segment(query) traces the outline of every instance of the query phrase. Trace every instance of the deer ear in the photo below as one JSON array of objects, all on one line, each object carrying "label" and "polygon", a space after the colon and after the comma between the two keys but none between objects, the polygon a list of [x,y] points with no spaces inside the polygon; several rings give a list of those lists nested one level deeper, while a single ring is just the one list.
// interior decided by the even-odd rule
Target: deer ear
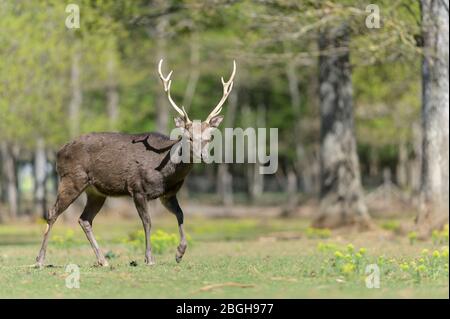
[{"label": "deer ear", "polygon": [[174,120],[176,127],[181,128],[185,128],[185,121],[180,117],[175,117]]},{"label": "deer ear", "polygon": [[217,115],[219,116],[216,116],[210,119],[209,123],[210,127],[212,127],[217,128],[223,120],[224,117],[221,115]]}]

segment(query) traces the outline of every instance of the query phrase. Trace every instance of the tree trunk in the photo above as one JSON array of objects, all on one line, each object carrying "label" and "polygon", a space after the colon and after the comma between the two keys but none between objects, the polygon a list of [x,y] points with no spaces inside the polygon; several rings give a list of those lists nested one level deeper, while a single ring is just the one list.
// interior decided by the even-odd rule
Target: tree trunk
[{"label": "tree trunk", "polygon": [[233,201],[232,176],[229,171],[229,166],[225,163],[221,163],[218,168],[217,177],[217,190],[220,197],[221,201],[224,206],[233,206]]},{"label": "tree trunk", "polygon": [[369,162],[369,175],[371,178],[375,178],[378,177],[379,173],[379,157],[377,149],[374,147],[373,146],[370,150],[370,152],[369,157],[370,155]]},{"label": "tree trunk", "polygon": [[370,219],[363,196],[361,182],[359,162],[356,150],[356,142],[354,132],[351,73],[349,57],[349,31],[346,25],[341,25],[321,34],[319,41],[319,47],[322,52],[327,51],[326,55],[320,55],[319,76],[321,127],[321,152],[320,156],[321,172],[321,210],[313,225],[317,227],[337,227],[347,225],[356,225],[366,229],[370,224]]},{"label": "tree trunk", "polygon": [[250,164],[249,171],[248,171],[250,183],[250,195],[252,200],[254,200],[258,199],[262,196],[263,192],[264,182],[264,175],[260,174],[259,170],[260,164],[258,163],[254,163],[256,164]]},{"label": "tree trunk", "polygon": [[17,170],[16,166],[14,153],[11,146],[4,142],[0,146],[2,155],[3,163],[3,176],[5,180],[5,187],[7,200],[9,211],[9,217],[13,220],[17,217],[19,208],[19,200],[17,176]]},{"label": "tree trunk", "polygon": [[[167,102],[167,98],[163,90],[158,87],[156,103],[156,117],[157,131],[161,133],[166,133],[168,128],[169,112],[169,106]],[[156,57],[156,61],[155,66],[159,61],[160,59],[165,58],[165,49],[166,45],[165,32],[168,25],[168,22],[164,16],[159,18],[156,27],[156,48],[157,52]]]},{"label": "tree trunk", "polygon": [[34,169],[35,181],[34,196],[35,212],[37,216],[41,216],[44,218],[46,217],[47,205],[46,197],[47,193],[46,191],[47,171],[46,172],[47,160],[45,147],[45,143],[43,138],[38,138],[35,151],[34,162]]},{"label": "tree trunk", "polygon": [[433,229],[438,228],[449,221],[449,47],[449,0],[438,1],[428,0],[421,0],[422,32],[424,47],[424,55],[422,67],[422,118],[423,140],[421,177],[421,208],[418,214],[417,223],[423,234],[427,234]]},{"label": "tree trunk", "polygon": [[[225,206],[229,206],[233,205],[233,177],[229,171],[229,165],[226,163],[220,163],[218,168],[217,175],[217,190],[222,202]],[[232,127],[235,122],[236,111],[238,102],[238,98],[237,94],[238,90],[236,86],[235,89],[230,93],[227,111],[224,122],[224,127]]]},{"label": "tree trunk", "polygon": [[108,56],[107,67],[108,76],[107,91],[107,111],[109,123],[110,130],[116,130],[117,121],[119,113],[119,95],[118,91],[117,82],[116,62],[112,53]]},{"label": "tree trunk", "polygon": [[412,127],[413,141],[413,157],[409,163],[409,175],[408,173],[409,184],[413,194],[417,195],[420,190],[421,176],[420,178],[421,171],[422,149],[422,131],[419,123],[414,123]]},{"label": "tree trunk", "polygon": [[75,52],[72,58],[71,75],[71,85],[72,95],[69,106],[69,118],[70,134],[72,138],[77,136],[79,134],[80,126],[80,110],[82,102],[81,76],[80,65],[80,56],[79,52]]},{"label": "tree trunk", "polygon": [[3,157],[3,153],[1,147],[0,149],[0,203],[6,203],[7,201],[6,183],[6,179],[4,175],[4,170],[2,169],[4,166],[5,160]]},{"label": "tree trunk", "polygon": [[[5,205],[7,200],[5,199],[7,198],[6,187],[5,179],[3,169],[0,169],[0,224],[4,222],[6,218]],[[4,162],[3,153],[0,144],[0,168],[4,168]]]},{"label": "tree trunk", "polygon": [[301,174],[302,180],[303,191],[307,194],[312,194],[317,195],[320,191],[320,168],[319,157],[320,151],[313,149],[304,159],[307,163],[303,166],[304,168]]},{"label": "tree trunk", "polygon": [[190,72],[187,86],[184,95],[182,104],[187,111],[190,108],[193,98],[197,85],[199,77],[200,48],[199,43],[198,35],[195,31],[191,34],[190,45],[190,55],[191,53],[190,62]]},{"label": "tree trunk", "polygon": [[[260,174],[259,170],[261,163],[258,162],[258,156],[256,156],[257,162],[254,164],[250,164],[249,171],[250,177],[249,175],[250,183],[250,195],[252,200],[258,199],[262,196],[264,188],[264,175]],[[261,100],[257,107],[256,116],[256,128],[262,128],[266,127],[265,114],[265,106]],[[251,150],[252,152],[256,152],[258,150]]]},{"label": "tree trunk", "polygon": [[[307,193],[311,192],[311,183],[307,172],[309,168],[306,164],[309,162],[306,159],[305,149],[299,137],[301,136],[301,96],[299,86],[299,81],[297,75],[297,69],[295,63],[289,62],[286,67],[286,72],[288,80],[290,96],[291,100],[291,107],[293,112],[294,118],[294,139],[296,154],[295,167],[297,172],[302,175],[303,183],[305,190]],[[295,174],[295,182],[296,184],[295,189],[297,192],[297,177],[295,171],[289,171],[288,176],[289,181],[289,174]],[[293,177],[291,175],[291,180]]]},{"label": "tree trunk", "polygon": [[398,186],[402,189],[406,188],[408,184],[407,163],[408,165],[408,153],[407,146],[404,140],[399,143],[398,150],[398,161],[396,171],[396,178]]},{"label": "tree trunk", "polygon": [[286,191],[288,196],[286,204],[284,209],[283,210],[282,215],[283,217],[287,217],[292,216],[295,212],[298,205],[298,180],[297,175],[293,168],[288,168],[288,169],[286,177]]}]

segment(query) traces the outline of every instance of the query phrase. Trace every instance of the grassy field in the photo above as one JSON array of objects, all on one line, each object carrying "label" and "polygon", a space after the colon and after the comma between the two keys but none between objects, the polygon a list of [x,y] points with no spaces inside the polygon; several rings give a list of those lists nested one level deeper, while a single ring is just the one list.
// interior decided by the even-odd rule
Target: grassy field
[{"label": "grassy field", "polygon": [[[449,298],[448,265],[448,231],[437,233],[428,242],[417,242],[413,233],[406,235],[395,235],[396,222],[378,221],[381,230],[362,233],[348,231],[334,232],[311,229],[305,221],[294,219],[207,219],[188,217],[186,225],[190,244],[183,261],[178,265],[174,258],[177,239],[176,221],[172,215],[154,217],[154,247],[157,264],[150,267],[143,264],[143,237],[139,220],[111,220],[106,216],[98,216],[94,229],[100,245],[109,258],[110,267],[102,268],[93,266],[95,257],[79,226],[65,224],[59,221],[55,226],[50,243],[46,261],[50,266],[43,269],[30,268],[39,249],[41,233],[45,224],[9,225],[0,225],[0,298],[231,298]],[[380,289],[367,289],[365,269],[367,264],[377,264],[380,270]],[[66,264],[78,264],[80,271],[80,289],[70,289],[66,287]]]}]

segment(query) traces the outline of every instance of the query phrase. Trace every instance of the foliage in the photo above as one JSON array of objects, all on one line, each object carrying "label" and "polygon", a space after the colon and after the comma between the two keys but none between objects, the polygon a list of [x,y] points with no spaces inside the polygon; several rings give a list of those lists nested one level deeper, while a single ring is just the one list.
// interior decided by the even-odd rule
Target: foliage
[{"label": "foliage", "polygon": [[[448,268],[448,246],[441,247],[441,250],[435,250],[431,252],[427,249],[423,250],[420,256],[406,257],[395,257],[387,258],[383,255],[375,256],[369,254],[366,248],[361,248],[357,251],[352,244],[348,244],[344,249],[338,249],[334,251],[333,257],[326,259],[320,269],[321,274],[334,274],[348,280],[359,280],[363,281],[366,277],[366,266],[373,264],[377,265],[381,271],[380,275],[389,278],[399,277],[406,281],[410,281],[417,284],[423,281],[432,281],[441,278],[448,278],[449,273]],[[323,244],[319,244],[318,249],[320,252],[330,254],[329,248],[336,246],[328,246]]]},{"label": "foliage", "polygon": [[306,235],[307,237],[312,239],[315,238],[320,238],[325,239],[323,238],[328,238],[331,236],[331,232],[329,229],[323,228],[325,229],[309,227],[306,230]]},{"label": "foliage", "polygon": [[[239,75],[235,88],[244,94],[239,94],[240,106],[248,105],[250,113],[246,117],[240,108],[236,125],[253,125],[256,120],[256,106],[263,101],[266,105],[266,127],[279,127],[281,156],[289,162],[295,161],[296,155],[292,146],[298,137],[308,153],[313,151],[319,137],[316,85],[316,40],[321,29],[329,23],[349,21],[353,29],[352,54],[354,66],[353,78],[359,143],[378,148],[386,144],[396,144],[398,139],[410,139],[410,122],[418,117],[418,108],[420,97],[420,56],[412,42],[417,31],[418,6],[403,1],[393,4],[389,1],[380,1],[383,27],[375,32],[363,29],[366,1],[320,1],[315,4],[308,1],[274,1],[270,3],[255,3],[248,1],[202,5],[197,1],[170,1],[166,3],[151,1],[124,2],[83,0],[78,2],[81,8],[81,29],[67,30],[62,21],[65,3],[54,0],[24,2],[2,1],[0,25],[0,81],[2,129],[0,133],[3,139],[31,150],[35,142],[33,136],[42,136],[53,151],[69,138],[68,104],[71,98],[71,64],[74,54],[81,54],[81,78],[83,98],[80,119],[80,133],[109,129],[106,91],[113,79],[119,94],[120,118],[115,128],[128,133],[155,129],[157,95],[162,91],[155,70],[157,46],[155,24],[162,19],[169,20],[169,26],[164,35],[167,59],[174,71],[173,95],[176,100],[183,99],[186,86],[195,67],[200,75],[191,111],[194,118],[203,118],[220,96],[219,76],[228,73],[232,56],[238,60]],[[286,84],[286,69],[291,61],[299,74],[301,101],[300,118],[296,117],[291,107],[289,88]],[[200,60],[199,65],[191,65],[192,41],[198,42]],[[293,136],[292,131],[299,120],[301,136]],[[111,72],[107,66],[110,61],[115,66]],[[167,10],[172,14],[158,14]],[[153,14],[158,18],[149,19]]]},{"label": "foliage", "polygon": [[383,229],[395,232],[400,229],[400,223],[398,221],[394,220],[390,220],[385,222],[380,226],[383,228]]},{"label": "foliage", "polygon": [[448,245],[449,241],[449,226],[447,223],[441,231],[437,230],[433,230],[432,234],[432,238],[433,242],[435,245],[446,244]]},{"label": "foliage", "polygon": [[[110,298],[290,298],[399,298],[448,297],[448,245],[436,248],[431,240],[425,242],[419,241],[413,246],[407,245],[407,238],[399,237],[382,241],[373,240],[373,233],[331,235],[328,239],[299,238],[287,240],[273,238],[269,243],[261,238],[268,238],[281,229],[305,228],[302,221],[287,219],[271,219],[260,234],[243,227],[232,235],[239,240],[230,240],[219,234],[213,239],[197,232],[193,226],[204,223],[218,234],[225,224],[238,224],[235,219],[200,219],[193,216],[186,224],[186,229],[195,240],[195,245],[190,244],[182,262],[178,265],[174,258],[176,243],[173,239],[176,226],[173,216],[157,217],[155,226],[162,230],[161,237],[168,247],[156,256],[156,265],[150,267],[143,264],[144,243],[140,242],[137,249],[131,244],[124,244],[116,239],[128,232],[143,241],[142,234],[135,231],[139,220],[114,220],[107,218],[96,223],[95,230],[101,248],[110,252],[110,268],[93,267],[95,256],[81,229],[68,227],[61,223],[55,224],[54,231],[67,240],[81,243],[57,244],[52,238],[49,243],[48,262],[54,266],[38,270],[30,267],[37,253],[44,225],[28,224],[17,229],[0,225],[0,240],[3,244],[0,254],[0,267],[1,297],[11,297]],[[66,289],[65,284],[66,273],[64,265],[75,262],[80,268],[80,289]],[[365,266],[376,263],[380,268],[381,289],[367,289],[365,283]],[[202,292],[201,287],[232,281],[253,286],[245,289],[237,287],[222,287]],[[260,227],[259,220],[255,220],[255,228]],[[129,266],[134,261],[135,267]]]},{"label": "foliage", "polygon": [[411,245],[413,245],[417,240],[418,234],[416,233],[418,232],[412,231],[408,233],[408,238]]},{"label": "foliage", "polygon": [[[158,230],[151,234],[151,242],[152,252],[156,254],[160,254],[166,251],[167,249],[176,247],[178,243],[178,238],[176,234],[170,233],[170,234],[162,230]],[[145,247],[145,234],[143,230],[138,230],[129,234],[128,238],[122,240],[123,243],[131,245],[133,248],[141,250]]]}]

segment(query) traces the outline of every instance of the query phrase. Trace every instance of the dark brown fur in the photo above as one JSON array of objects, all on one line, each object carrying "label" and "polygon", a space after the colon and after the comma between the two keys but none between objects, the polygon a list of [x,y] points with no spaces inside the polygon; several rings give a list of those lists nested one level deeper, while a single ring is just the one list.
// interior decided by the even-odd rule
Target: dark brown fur
[{"label": "dark brown fur", "polygon": [[186,249],[186,241],[183,229],[183,213],[177,201],[176,194],[192,167],[192,163],[182,163],[176,164],[170,161],[170,150],[178,141],[170,140],[167,136],[157,133],[135,134],[111,133],[91,133],[79,137],[61,148],[57,154],[56,168],[60,179],[56,202],[49,212],[47,218],[47,227],[40,252],[37,258],[37,265],[41,267],[44,262],[49,233],[52,226],[58,217],[81,193],[86,192],[87,198],[86,206],[80,218],[79,222],[92,246],[97,257],[98,264],[103,266],[108,264],[100,250],[93,234],[92,227],[93,220],[103,205],[107,196],[130,196],[133,200],[144,227],[146,238],[146,248],[145,261],[148,265],[154,263],[151,251],[150,238],[151,220],[147,208],[147,201],[153,199],[160,198],[163,205],[177,217],[181,240],[177,250],[176,261],[180,261]]},{"label": "dark brown fur", "polygon": [[[147,200],[156,199],[173,191],[184,179],[191,169],[192,164],[176,164],[166,160],[170,155],[170,147],[179,141],[170,140],[167,136],[158,133],[136,134],[110,133],[91,133],[80,137],[62,147],[57,155],[56,168],[62,182],[67,179],[75,180],[105,196],[132,196],[138,193],[144,195]],[[144,143],[135,142],[144,139],[156,150],[147,149]],[[162,162],[166,162],[164,166],[160,167]],[[159,153],[157,149],[165,150]]]},{"label": "dark brown fur", "polygon": [[[157,133],[137,134],[137,135],[118,133],[91,133],[80,137],[62,147],[57,156],[57,169],[60,179],[56,202],[47,215],[47,226],[39,254],[36,259],[36,266],[43,267],[50,230],[58,217],[82,192],[86,192],[87,202],[79,221],[96,255],[98,264],[104,266],[108,264],[97,243],[92,230],[93,220],[103,205],[107,196],[131,196],[143,224],[146,242],[145,261],[149,265],[154,264],[150,241],[151,219],[147,209],[147,200],[159,198],[164,206],[177,217],[180,239],[175,261],[179,262],[185,253],[187,242],[183,227],[184,216],[176,198],[176,194],[192,167],[192,162],[175,164],[170,159],[170,149],[179,141],[171,141],[167,136]],[[236,70],[236,64],[233,60],[233,73],[226,83],[222,78],[223,94],[221,100],[201,125],[201,134],[194,134],[193,125],[184,109],[177,106],[170,96],[170,73],[164,77],[161,70],[162,58],[158,67],[158,71],[171,105],[182,116],[175,118],[175,125],[182,130],[183,134],[191,143],[191,160],[194,155],[201,159],[211,139],[211,129],[217,128],[224,118],[219,114],[226,99],[231,91]]]}]

